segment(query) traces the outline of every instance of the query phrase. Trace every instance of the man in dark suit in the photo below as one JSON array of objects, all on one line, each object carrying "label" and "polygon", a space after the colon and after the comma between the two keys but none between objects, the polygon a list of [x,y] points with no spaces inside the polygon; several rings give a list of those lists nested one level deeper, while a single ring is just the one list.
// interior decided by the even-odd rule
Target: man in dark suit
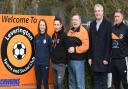
[{"label": "man in dark suit", "polygon": [[93,77],[94,89],[107,89],[107,77],[108,65],[110,57],[111,43],[111,32],[112,24],[104,18],[103,13],[104,12],[103,7],[101,4],[96,4],[94,7],[94,11],[96,20],[93,21],[90,25],[89,34],[90,32],[90,46],[89,57],[88,61],[90,65],[92,68],[93,73]]}]

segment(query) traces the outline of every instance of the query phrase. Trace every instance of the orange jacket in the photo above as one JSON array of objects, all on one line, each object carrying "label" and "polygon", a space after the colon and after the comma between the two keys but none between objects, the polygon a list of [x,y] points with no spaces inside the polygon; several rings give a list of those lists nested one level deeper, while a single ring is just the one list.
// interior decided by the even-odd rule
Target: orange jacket
[{"label": "orange jacket", "polygon": [[89,48],[89,38],[87,30],[81,25],[79,31],[74,31],[70,29],[68,33],[66,34],[71,37],[76,37],[80,39],[82,43],[82,45],[75,47],[76,53],[80,54],[83,53],[87,52]]}]

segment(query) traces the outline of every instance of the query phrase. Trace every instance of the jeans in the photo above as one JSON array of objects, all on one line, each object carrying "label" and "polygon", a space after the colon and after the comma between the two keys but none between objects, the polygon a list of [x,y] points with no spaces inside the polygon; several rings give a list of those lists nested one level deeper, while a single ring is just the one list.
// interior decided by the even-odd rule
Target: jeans
[{"label": "jeans", "polygon": [[53,64],[53,77],[55,85],[54,89],[63,89],[63,82],[65,73],[66,65],[64,64]]},{"label": "jeans", "polygon": [[85,60],[70,60],[68,65],[69,77],[69,82],[68,80],[69,84],[69,89],[85,89]]},{"label": "jeans", "polygon": [[108,89],[107,84],[107,78],[108,80],[107,74],[109,73],[105,72],[93,72],[93,75],[94,79],[93,77],[94,81],[93,79],[94,85],[94,89]]},{"label": "jeans", "polygon": [[49,67],[50,66],[46,65],[35,64],[35,68],[36,82],[36,86],[37,88],[35,89],[41,89],[42,79],[43,81],[44,89],[49,89],[48,84],[49,71]]}]

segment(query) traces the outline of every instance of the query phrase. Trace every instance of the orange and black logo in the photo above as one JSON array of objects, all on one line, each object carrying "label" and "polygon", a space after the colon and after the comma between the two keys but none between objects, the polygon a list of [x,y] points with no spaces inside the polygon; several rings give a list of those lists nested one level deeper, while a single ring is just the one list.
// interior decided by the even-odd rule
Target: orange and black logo
[{"label": "orange and black logo", "polygon": [[9,30],[4,37],[2,43],[1,50],[1,54],[3,63],[5,66],[10,72],[18,75],[23,74],[29,71],[32,67],[35,59],[33,53],[34,48],[33,43],[34,36],[33,35],[27,28],[20,26],[16,26],[18,27],[15,27]]}]

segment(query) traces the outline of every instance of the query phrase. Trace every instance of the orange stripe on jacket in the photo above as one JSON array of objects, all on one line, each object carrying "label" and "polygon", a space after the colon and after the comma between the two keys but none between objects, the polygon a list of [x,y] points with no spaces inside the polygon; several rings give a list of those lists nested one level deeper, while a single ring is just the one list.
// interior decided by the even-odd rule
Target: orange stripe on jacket
[{"label": "orange stripe on jacket", "polygon": [[116,34],[112,33],[112,39],[120,39]]},{"label": "orange stripe on jacket", "polygon": [[73,36],[76,37],[80,39],[82,43],[82,45],[76,47],[76,53],[80,53],[78,54],[83,53],[84,53],[88,51],[89,47],[89,38],[87,30],[82,26],[80,26],[80,31],[79,32],[75,32],[71,30],[70,29],[67,35],[69,36]]}]

